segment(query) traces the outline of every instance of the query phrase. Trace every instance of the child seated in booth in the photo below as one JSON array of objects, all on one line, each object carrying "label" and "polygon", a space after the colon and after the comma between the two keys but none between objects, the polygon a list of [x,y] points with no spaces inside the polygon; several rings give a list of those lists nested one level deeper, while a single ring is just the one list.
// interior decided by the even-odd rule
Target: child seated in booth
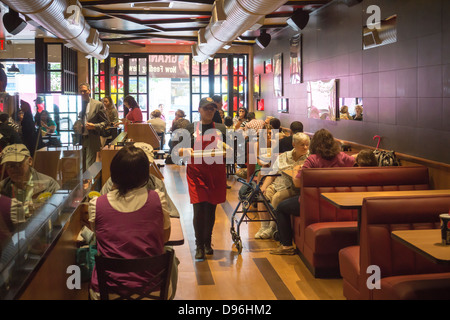
[{"label": "child seated in booth", "polygon": [[355,166],[362,167],[378,166],[377,160],[372,150],[367,149],[363,149],[356,155],[356,159]]}]

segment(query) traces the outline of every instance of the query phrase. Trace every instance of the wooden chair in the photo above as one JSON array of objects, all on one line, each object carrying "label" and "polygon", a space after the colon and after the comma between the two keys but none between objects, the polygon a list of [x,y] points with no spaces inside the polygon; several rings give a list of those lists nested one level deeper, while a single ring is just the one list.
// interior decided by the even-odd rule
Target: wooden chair
[{"label": "wooden chair", "polygon": [[[161,255],[143,258],[131,259],[110,258],[101,256],[95,256],[100,298],[102,300],[131,300],[151,299],[156,300],[168,300],[170,278],[174,257],[174,253],[173,249],[166,249],[166,252]],[[124,286],[110,277],[109,272],[120,273],[129,273],[150,272],[153,276],[145,286],[138,288],[129,288]],[[107,284],[114,283],[114,287]]]}]

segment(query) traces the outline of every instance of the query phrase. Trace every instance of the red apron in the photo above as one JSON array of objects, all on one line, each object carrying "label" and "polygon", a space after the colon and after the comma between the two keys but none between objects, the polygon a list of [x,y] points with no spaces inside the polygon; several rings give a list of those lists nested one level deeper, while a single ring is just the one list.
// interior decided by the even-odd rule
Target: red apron
[{"label": "red apron", "polygon": [[[202,158],[202,164],[196,164],[195,159],[191,156],[191,163],[187,165],[187,179],[191,204],[206,202],[213,204],[219,204],[226,201],[226,170],[225,159],[221,165],[216,163],[210,164],[206,164]],[[194,147],[201,144],[203,151],[209,144],[217,144],[217,135],[201,135],[200,129],[200,122],[197,122],[195,129],[195,140]],[[213,129],[215,129],[215,125],[213,122]]]}]

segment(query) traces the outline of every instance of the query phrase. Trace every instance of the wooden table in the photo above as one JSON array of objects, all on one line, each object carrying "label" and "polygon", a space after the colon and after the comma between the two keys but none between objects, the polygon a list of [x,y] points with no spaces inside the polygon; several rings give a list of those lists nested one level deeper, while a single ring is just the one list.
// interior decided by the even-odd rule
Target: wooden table
[{"label": "wooden table", "polygon": [[166,245],[174,246],[183,245],[184,243],[184,237],[182,229],[181,222],[179,218],[174,218],[170,217],[171,225],[171,232],[170,237]]},{"label": "wooden table", "polygon": [[387,191],[365,192],[342,192],[322,193],[321,196],[328,201],[334,205],[338,208],[343,209],[356,209],[360,210],[362,206],[364,198],[373,197],[388,197],[411,196],[438,195],[444,194],[445,195],[450,195],[450,190],[447,189],[443,190],[419,190],[397,191]]},{"label": "wooden table", "polygon": [[322,193],[321,196],[329,202],[335,206],[340,209],[358,209],[357,225],[358,223],[358,243],[359,241],[359,230],[361,218],[361,211],[364,199],[370,197],[388,197],[411,196],[438,195],[450,195],[450,190],[446,189],[442,190],[419,190],[397,191],[386,191],[364,192],[340,192]]},{"label": "wooden table", "polygon": [[425,229],[423,230],[403,230],[393,231],[391,234],[393,239],[394,239],[434,262],[438,264],[450,264],[450,245],[446,245],[442,244],[441,235],[441,229]]}]

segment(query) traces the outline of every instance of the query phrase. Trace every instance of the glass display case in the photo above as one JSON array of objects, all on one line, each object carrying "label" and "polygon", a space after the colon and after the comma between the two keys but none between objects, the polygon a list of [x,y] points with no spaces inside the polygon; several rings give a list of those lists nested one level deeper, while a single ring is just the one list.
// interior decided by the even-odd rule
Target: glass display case
[{"label": "glass display case", "polygon": [[18,299],[25,289],[54,246],[72,216],[79,206],[87,201],[89,193],[94,190],[100,190],[101,184],[101,162],[93,164],[84,174],[79,174],[76,178],[66,182],[63,186],[44,202],[40,207],[26,222],[13,225],[6,220],[4,212],[0,219],[0,300]]}]

